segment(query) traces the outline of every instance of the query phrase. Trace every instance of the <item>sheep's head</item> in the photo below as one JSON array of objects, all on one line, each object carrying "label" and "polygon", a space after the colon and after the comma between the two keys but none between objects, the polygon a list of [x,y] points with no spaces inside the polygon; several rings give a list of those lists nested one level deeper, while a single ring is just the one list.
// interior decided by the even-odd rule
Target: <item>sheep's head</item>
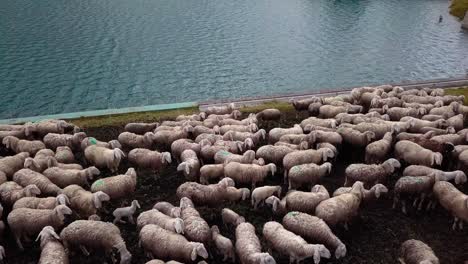
[{"label": "sheep's head", "polygon": [[54,158],[56,157],[50,157],[50,156],[46,158],[47,162],[47,167],[49,168],[53,167],[57,167],[58,165],[58,161]]},{"label": "sheep's head", "polygon": [[431,166],[437,165],[441,165],[443,160],[443,157],[441,153],[435,152],[434,153],[430,153],[432,154],[431,157],[432,161],[431,159]]},{"label": "sheep's head", "polygon": [[253,163],[254,164],[262,166],[265,165],[265,160],[262,158],[261,158],[254,160]]},{"label": "sheep's head", "polygon": [[265,203],[271,205],[272,207],[273,212],[276,212],[278,210],[278,206],[280,201],[278,197],[275,196],[272,196],[268,197],[265,201]]},{"label": "sheep's head", "polygon": [[300,142],[299,146],[299,150],[305,150],[309,149],[309,142],[305,141],[301,141],[303,142]]},{"label": "sheep's head", "polygon": [[252,123],[248,125],[249,129],[250,132],[253,133],[257,131],[258,130],[258,126],[254,123]]},{"label": "sheep's head", "polygon": [[191,260],[194,261],[196,260],[198,256],[199,256],[205,259],[208,258],[208,253],[205,247],[202,243],[194,242],[189,242],[193,245],[191,255]]},{"label": "sheep's head", "polygon": [[453,143],[449,142],[445,142],[441,145],[443,145],[443,151],[447,153],[453,152],[455,149],[455,147]]},{"label": "sheep's head", "polygon": [[131,254],[127,249],[125,245],[125,243],[121,243],[115,246],[120,254],[120,264],[130,264],[131,262],[132,255]]},{"label": "sheep's head", "polygon": [[250,196],[250,190],[247,188],[242,188],[240,189],[239,189],[242,195],[241,200],[242,198],[242,202],[243,201],[249,198]]},{"label": "sheep's head", "polygon": [[75,133],[72,137],[72,143],[76,144],[80,144],[80,142],[81,142],[87,137],[86,133],[82,132],[77,132],[79,133]]},{"label": "sheep's head", "polygon": [[16,138],[12,136],[7,136],[3,139],[2,143],[7,147],[5,148],[11,148],[12,144],[15,140],[16,139],[17,141],[17,138]]},{"label": "sheep's head", "polygon": [[460,107],[460,103],[456,102],[451,102],[453,103],[450,103],[451,108],[452,107],[453,112],[458,113],[459,107]]},{"label": "sheep's head", "polygon": [[148,132],[143,135],[144,142],[149,145],[152,145],[154,142],[156,137],[154,133],[150,132]]},{"label": "sheep's head", "polygon": [[328,148],[323,148],[318,150],[318,151],[322,152],[322,159],[323,161],[327,161],[330,157],[330,159],[334,158],[335,154],[332,149]]},{"label": "sheep's head", "polygon": [[331,255],[329,251],[325,246],[321,244],[316,244],[318,245],[310,245],[308,246],[313,247],[313,256],[314,262],[315,264],[319,264],[321,258],[327,258],[327,259],[331,257]]},{"label": "sheep's head", "polygon": [[367,142],[371,142],[375,137],[376,136],[374,132],[372,131],[368,131],[364,132],[364,134],[367,140]]},{"label": "sheep's head", "polygon": [[374,97],[371,101],[370,106],[371,108],[375,108],[379,107],[379,105],[380,99],[378,97]]},{"label": "sheep's head", "polygon": [[133,200],[132,202],[132,206],[134,206],[136,208],[141,208],[141,207],[138,201],[137,200]]},{"label": "sheep's head", "polygon": [[268,166],[270,173],[271,171],[271,173],[273,177],[276,173],[277,169],[276,164],[272,163],[270,163],[266,166]]},{"label": "sheep's head", "polygon": [[170,212],[170,216],[176,218],[180,218],[181,214],[181,208],[179,207],[175,207],[171,209]]},{"label": "sheep's head", "polygon": [[226,187],[234,187],[235,185],[235,183],[233,179],[228,177],[221,179],[218,183],[218,184],[223,186]]},{"label": "sheep's head", "polygon": [[176,232],[176,233],[180,234],[184,234],[185,227],[184,222],[181,218],[175,218],[174,223],[174,228]]},{"label": "sheep's head", "polygon": [[41,194],[41,192],[39,188],[34,184],[30,184],[32,185],[27,185],[24,189],[24,193],[26,197],[35,197]]},{"label": "sheep's head", "polygon": [[388,188],[382,184],[378,184],[374,185],[371,189],[372,192],[374,193],[376,198],[380,198],[381,194],[389,193],[388,192]]},{"label": "sheep's head", "polygon": [[219,234],[220,232],[220,231],[217,225],[213,225],[211,228],[211,232],[213,236]]},{"label": "sheep's head", "polygon": [[199,143],[200,147],[203,148],[206,146],[210,146],[213,144],[207,139],[202,139]]},{"label": "sheep's head", "polygon": [[362,197],[364,189],[364,186],[363,182],[359,181],[356,181],[352,186],[352,188],[350,192],[356,194],[357,194],[361,197]]},{"label": "sheep's head", "polygon": [[181,209],[182,210],[186,208],[191,207],[192,207],[193,209],[194,205],[191,199],[187,197],[182,197],[180,200],[180,206],[179,206]]},{"label": "sheep's head", "polygon": [[35,241],[41,240],[41,248],[43,245],[43,243],[47,241],[51,238],[55,238],[56,240],[60,240],[60,238],[56,233],[53,227],[51,226],[45,226],[38,235]]},{"label": "sheep's head", "polygon": [[68,198],[65,194],[59,194],[58,196],[57,194],[56,201],[58,205],[65,205],[70,204],[70,202]]},{"label": "sheep's head", "polygon": [[233,110],[231,114],[231,115],[233,119],[237,119],[241,116],[241,112],[238,110]]},{"label": "sheep's head", "polygon": [[184,162],[180,163],[177,167],[177,171],[183,171],[183,172],[185,175],[189,175],[191,170],[190,165],[190,164],[186,162]]},{"label": "sheep's head", "polygon": [[467,182],[467,178],[466,174],[462,171],[461,170],[457,170],[455,175],[455,184],[465,184],[463,183]]},{"label": "sheep's head", "polygon": [[120,162],[123,156],[124,157],[125,157],[125,153],[120,149],[118,148],[116,148],[111,151],[113,151],[113,155],[115,160],[119,162],[116,163],[120,163]]},{"label": "sheep's head", "polygon": [[100,175],[100,170],[95,167],[96,166],[93,166],[86,169],[86,175],[89,180],[93,180],[94,176],[96,176]]},{"label": "sheep's head", "polygon": [[102,207],[102,202],[104,201],[108,201],[110,200],[110,196],[107,194],[101,191],[97,191],[99,192],[93,193],[93,202],[96,209],[98,209]]},{"label": "sheep's head", "polygon": [[215,134],[220,134],[221,133],[220,128],[218,125],[215,125],[213,128],[214,135]]},{"label": "sheep's head", "polygon": [[248,163],[252,163],[252,162],[255,158],[255,151],[251,150],[246,151],[243,155],[243,157],[244,161]]},{"label": "sheep's head", "polygon": [[133,177],[136,177],[137,175],[136,170],[133,168],[129,168],[125,174],[126,175]]},{"label": "sheep's head", "polygon": [[172,162],[171,155],[169,152],[162,152],[161,155],[161,163],[164,164],[170,164]]},{"label": "sheep's head", "polygon": [[29,157],[25,159],[24,164],[24,168],[27,168],[32,170],[36,170],[40,168],[39,164],[32,158],[29,158]]},{"label": "sheep's head", "polygon": [[254,260],[255,258],[255,263],[264,264],[276,264],[276,262],[274,258],[270,255],[267,253],[261,252],[263,253],[255,253],[253,256]]},{"label": "sheep's head", "polygon": [[327,163],[324,163],[321,165],[320,166],[326,169],[327,173],[330,174],[332,169],[332,164],[329,162],[325,162]]},{"label": "sheep's head", "polygon": [[112,140],[108,142],[109,145],[111,149],[121,149],[122,147],[121,143],[117,140]]},{"label": "sheep's head", "polygon": [[317,185],[319,184],[315,185],[311,188],[311,192],[313,193],[317,193],[325,191],[328,192],[326,188],[322,185]]},{"label": "sheep's head", "polygon": [[101,219],[98,215],[94,214],[90,216],[89,215],[88,220],[93,221],[101,221]]},{"label": "sheep's head", "polygon": [[60,221],[64,221],[65,217],[65,215],[70,215],[72,214],[72,210],[68,207],[65,205],[59,205],[53,209],[54,212],[60,220]]},{"label": "sheep's head", "polygon": [[203,120],[206,119],[207,115],[206,116],[206,112],[200,112],[198,115],[198,117],[201,119],[199,120]]},{"label": "sheep's head", "polygon": [[335,254],[336,259],[339,259],[346,256],[347,250],[345,244],[341,243],[340,244],[337,248],[336,247]]}]

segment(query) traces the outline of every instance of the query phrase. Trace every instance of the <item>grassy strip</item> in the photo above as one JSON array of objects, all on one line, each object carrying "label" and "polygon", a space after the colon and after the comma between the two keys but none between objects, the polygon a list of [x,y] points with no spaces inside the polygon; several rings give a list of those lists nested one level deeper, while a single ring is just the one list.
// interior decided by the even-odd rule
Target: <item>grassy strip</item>
[{"label": "grassy strip", "polygon": [[468,105],[468,87],[459,87],[457,88],[450,88],[445,90],[446,94],[451,95],[464,95],[465,97],[464,104],[467,105]]},{"label": "grassy strip", "polygon": [[450,13],[455,16],[461,19],[463,19],[468,9],[468,0],[452,0],[452,3],[450,7]]}]

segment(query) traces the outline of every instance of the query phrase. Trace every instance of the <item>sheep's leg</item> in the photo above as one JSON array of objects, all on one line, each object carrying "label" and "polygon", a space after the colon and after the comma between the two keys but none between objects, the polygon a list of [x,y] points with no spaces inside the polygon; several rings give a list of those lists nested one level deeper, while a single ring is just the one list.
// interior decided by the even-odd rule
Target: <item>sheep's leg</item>
[{"label": "sheep's leg", "polygon": [[20,237],[22,236],[15,234],[14,233],[14,237],[17,245],[20,250],[23,251],[24,249],[24,248],[20,240]]},{"label": "sheep's leg", "polygon": [[398,200],[399,200],[397,195],[394,195],[392,209],[396,209],[396,208],[398,204]]},{"label": "sheep's leg", "polygon": [[419,197],[416,197],[413,202],[413,207],[417,207],[416,206],[418,202]]},{"label": "sheep's leg", "polygon": [[399,263],[402,264],[406,264],[404,260],[402,258],[398,258]]},{"label": "sheep's leg", "polygon": [[420,198],[420,202],[418,208],[418,210],[421,210],[422,208],[423,203],[425,199],[426,195],[425,193],[422,193]]},{"label": "sheep's leg", "polygon": [[131,216],[128,216],[128,219],[129,223],[133,225],[134,224],[135,224],[134,220],[133,215],[129,215]]},{"label": "sheep's leg", "polygon": [[79,247],[85,256],[89,256],[90,254],[86,248],[84,246],[80,245]]},{"label": "sheep's leg", "polygon": [[402,200],[402,212],[406,215],[407,214],[406,205],[406,201],[404,200]]},{"label": "sheep's leg", "polygon": [[227,254],[223,254],[224,256],[222,261],[225,262],[227,260],[228,256]]},{"label": "sheep's leg", "polygon": [[346,222],[344,222],[344,227],[347,232],[349,230],[348,225],[348,223]]},{"label": "sheep's leg", "polygon": [[426,207],[426,211],[429,211],[430,210],[433,203],[432,199],[431,201],[430,199]]},{"label": "sheep's leg", "polygon": [[295,261],[294,257],[291,255],[290,254],[289,260],[289,264],[293,264]]},{"label": "sheep's leg", "polygon": [[113,222],[115,224],[121,221],[121,216],[119,215],[117,216],[116,216]]},{"label": "sheep's leg", "polygon": [[462,230],[463,230],[464,222],[461,218],[459,221],[459,229]]},{"label": "sheep's leg", "polygon": [[288,172],[286,168],[284,168],[284,184],[288,183],[287,179],[288,177]]},{"label": "sheep's leg", "polygon": [[454,217],[454,221],[452,226],[452,230],[456,230],[457,227],[458,217]]}]

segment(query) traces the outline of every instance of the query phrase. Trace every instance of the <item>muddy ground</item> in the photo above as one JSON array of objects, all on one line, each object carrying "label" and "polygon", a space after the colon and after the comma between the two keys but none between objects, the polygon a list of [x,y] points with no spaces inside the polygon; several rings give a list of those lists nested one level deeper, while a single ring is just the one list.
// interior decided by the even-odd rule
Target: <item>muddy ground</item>
[{"label": "muddy ground", "polygon": [[[442,263],[457,264],[468,260],[468,228],[461,232],[451,230],[452,218],[440,207],[430,213],[424,212],[418,212],[410,207],[408,215],[392,210],[392,191],[375,203],[363,205],[358,218],[350,226],[350,230],[346,231],[341,227],[332,228],[337,236],[346,244],[348,251],[347,257],[339,260],[333,259],[328,260],[322,259],[322,263],[398,263],[397,259],[401,243],[410,238],[423,240],[433,248]],[[176,172],[176,164],[173,164],[162,172],[158,179],[154,179],[154,174],[138,170],[139,177],[137,191],[125,199],[114,201],[105,205],[108,213],[103,212],[99,214],[104,221],[112,221],[112,211],[117,207],[130,205],[131,200],[136,199],[140,202],[142,208],[140,212],[151,208],[157,201],[166,201],[177,204],[178,200],[175,194],[177,187],[184,182],[184,177]],[[265,207],[255,211],[251,208],[249,200],[234,204],[221,204],[218,208],[197,207],[202,215],[210,225],[219,225],[222,233],[234,240],[234,230],[225,228],[222,224],[220,214],[222,208],[229,207],[242,215],[257,228],[257,234],[261,234],[262,226],[266,221],[275,220],[281,222],[281,216],[274,216],[269,208]],[[334,167],[332,174],[320,183],[326,186],[330,193],[342,185],[344,181],[344,169],[348,164],[362,162],[364,157],[363,150],[357,150],[347,146],[343,146]],[[40,253],[38,242],[30,243],[24,243],[26,247],[25,252],[19,252],[7,230],[5,245],[7,257],[7,263],[37,263]],[[138,233],[135,226],[128,224],[120,224],[119,226],[129,249],[133,256],[132,263],[144,263],[149,260],[138,246]],[[76,250],[72,250],[70,257],[70,263],[111,263],[110,258],[104,256],[103,252],[93,251],[90,257],[86,257]],[[106,141],[117,138],[118,134],[122,131],[122,127],[104,127],[87,130],[88,135]],[[294,114],[290,113],[283,116],[279,125],[283,127],[290,126],[306,116],[300,116],[298,120]],[[273,177],[268,178],[265,184],[282,184],[282,171]],[[288,258],[274,253],[277,263],[288,263]],[[221,256],[214,255],[207,263],[221,263]],[[274,126],[278,126],[278,123],[264,123],[259,126],[269,129]],[[119,172],[124,173],[130,165],[123,161]],[[388,185],[392,186],[400,174],[395,174]],[[0,150],[0,155],[6,155],[5,150]],[[6,210],[3,217],[5,222],[8,210]],[[304,263],[313,263],[310,258]],[[103,177],[111,174],[103,172]],[[464,193],[468,191],[465,185]]]}]

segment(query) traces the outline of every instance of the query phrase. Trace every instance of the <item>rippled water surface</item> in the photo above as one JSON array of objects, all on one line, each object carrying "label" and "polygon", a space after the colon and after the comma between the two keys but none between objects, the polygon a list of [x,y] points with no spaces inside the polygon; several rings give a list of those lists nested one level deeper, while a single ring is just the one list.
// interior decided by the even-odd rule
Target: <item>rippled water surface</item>
[{"label": "rippled water surface", "polygon": [[[430,79],[464,74],[468,66],[468,34],[461,31],[459,22],[447,14],[448,0],[190,0],[0,0],[0,118],[5,118],[142,105],[267,95],[406,80]],[[444,15],[444,22],[437,24],[439,15]]]}]

